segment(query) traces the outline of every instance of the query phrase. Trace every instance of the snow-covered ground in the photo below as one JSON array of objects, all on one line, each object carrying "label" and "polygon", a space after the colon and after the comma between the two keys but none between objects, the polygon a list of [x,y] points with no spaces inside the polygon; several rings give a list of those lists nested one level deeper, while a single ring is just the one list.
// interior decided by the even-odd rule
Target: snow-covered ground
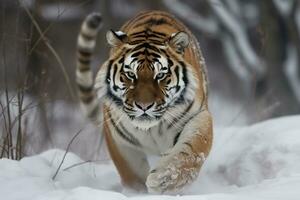
[{"label": "snow-covered ground", "polygon": [[122,187],[113,164],[109,161],[103,161],[95,163],[88,162],[83,164],[81,159],[73,153],[68,153],[58,174],[54,181],[52,178],[64,155],[64,150],[50,150],[38,155],[24,158],[20,161],[14,161],[6,159],[0,160],[0,200],[34,200],[38,199],[57,200],[84,200],[103,199],[107,200],[140,199],[156,200],[161,199],[171,200],[175,199],[220,200],[252,200],[269,199],[300,200],[300,116],[291,116],[271,120],[247,127],[231,128],[220,128],[215,130],[215,135],[213,149],[202,170],[197,181],[178,196],[139,194]]}]

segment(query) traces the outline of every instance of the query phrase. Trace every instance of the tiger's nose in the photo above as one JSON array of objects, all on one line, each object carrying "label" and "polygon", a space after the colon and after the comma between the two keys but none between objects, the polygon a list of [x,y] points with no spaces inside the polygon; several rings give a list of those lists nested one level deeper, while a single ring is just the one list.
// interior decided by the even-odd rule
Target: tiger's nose
[{"label": "tiger's nose", "polygon": [[154,104],[154,102],[144,103],[139,102],[135,102],[135,105],[140,109],[144,111],[146,111],[151,108]]}]

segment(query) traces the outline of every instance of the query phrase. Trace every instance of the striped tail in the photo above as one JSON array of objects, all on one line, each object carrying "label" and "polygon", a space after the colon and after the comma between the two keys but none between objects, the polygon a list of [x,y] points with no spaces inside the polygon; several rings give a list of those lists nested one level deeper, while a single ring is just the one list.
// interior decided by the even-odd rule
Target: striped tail
[{"label": "striped tail", "polygon": [[94,83],[93,74],[90,66],[91,62],[91,58],[96,44],[96,37],[102,23],[102,16],[98,13],[92,13],[86,17],[81,27],[77,42],[77,61],[76,80],[78,88],[78,91],[82,109],[83,109],[88,117],[93,121],[97,123],[99,120],[100,108],[99,104],[94,87]]}]

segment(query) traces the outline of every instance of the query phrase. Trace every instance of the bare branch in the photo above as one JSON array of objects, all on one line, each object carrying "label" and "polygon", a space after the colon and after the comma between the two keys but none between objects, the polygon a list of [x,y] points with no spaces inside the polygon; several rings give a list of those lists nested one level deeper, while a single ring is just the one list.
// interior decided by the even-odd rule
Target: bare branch
[{"label": "bare branch", "polygon": [[[80,6],[84,6],[83,5],[88,3],[88,1],[82,1],[84,2],[80,2],[76,4],[74,5],[76,6],[72,6],[64,7],[62,11],[59,11],[56,17],[56,20],[59,20],[61,16],[67,12],[68,11],[75,10],[76,8],[80,8]],[[36,47],[45,36],[45,34],[49,31],[52,26],[53,26],[54,22],[52,22],[43,32],[40,36],[32,46],[32,47],[29,51],[28,55],[32,54],[32,53]],[[28,5],[27,7],[29,7]]]},{"label": "bare branch", "polygon": [[76,163],[67,167],[62,170],[65,171],[66,171],[70,169],[84,164],[93,162],[95,161],[89,160],[85,161],[84,161],[77,163]]},{"label": "bare branch", "polygon": [[52,178],[52,180],[54,180],[59,172],[60,169],[66,157],[67,153],[68,153],[71,146],[71,145],[75,139],[82,131],[82,129],[80,130],[73,136],[71,140],[68,144],[66,150],[62,159],[55,173]]},{"label": "bare branch", "polygon": [[224,53],[227,57],[228,58],[227,61],[229,62],[229,66],[235,74],[236,73],[240,80],[244,80],[247,84],[248,83],[252,80],[252,76],[251,74],[244,65],[245,65],[243,60],[241,59],[238,51],[234,44],[234,42],[232,38],[226,34],[222,35],[223,39],[221,41],[223,45],[224,49]]},{"label": "bare branch", "polygon": [[300,103],[300,79],[298,75],[299,73],[298,65],[299,66],[298,60],[296,47],[290,45],[288,49],[287,58],[285,63],[284,64],[284,71],[293,92],[298,102]]},{"label": "bare branch", "polygon": [[273,2],[276,8],[283,17],[289,17],[290,14],[294,8],[295,4],[298,0],[290,0],[286,1],[278,0],[273,0]]},{"label": "bare branch", "polygon": [[22,117],[23,113],[22,110],[24,97],[24,93],[23,89],[18,88],[18,96],[17,94],[18,101],[18,118],[17,116],[18,122],[17,138],[16,145],[16,158],[17,160],[21,159],[22,155],[21,156],[22,148]]},{"label": "bare branch", "polygon": [[75,95],[73,89],[72,90],[70,79],[67,73],[66,68],[63,63],[60,57],[52,46],[49,42],[47,38],[43,35],[43,32],[26,5],[23,4],[23,1],[19,0],[20,4],[24,6],[23,7],[25,11],[30,18],[34,26],[40,35],[43,41],[47,47],[53,55],[57,61],[62,71],[66,82],[71,96],[74,100],[75,99]]},{"label": "bare branch", "polygon": [[[247,37],[247,35],[246,31],[241,23],[237,19],[237,17],[235,17],[227,10],[226,9],[223,3],[219,0],[210,0],[211,7],[220,22],[232,36],[235,41],[236,48],[238,49],[238,52],[240,52],[242,57],[245,61],[248,67],[259,77],[263,77],[266,71],[266,68],[261,60],[256,54],[254,50],[251,46]],[[216,4],[217,2],[217,5],[213,5]]]}]

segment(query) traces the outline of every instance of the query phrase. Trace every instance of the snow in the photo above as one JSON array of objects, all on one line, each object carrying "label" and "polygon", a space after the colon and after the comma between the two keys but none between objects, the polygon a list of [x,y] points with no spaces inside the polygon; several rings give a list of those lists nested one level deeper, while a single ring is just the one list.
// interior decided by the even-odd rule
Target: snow
[{"label": "snow", "polygon": [[111,161],[97,163],[83,162],[79,157],[72,153],[68,153],[57,176],[52,180],[65,152],[57,149],[50,150],[38,155],[26,157],[19,161],[0,159],[0,199],[11,200],[80,200],[92,200],[97,199],[116,200],[131,199],[154,200],[185,200],[189,199],[200,200],[254,200],[266,199],[299,200],[300,192],[300,119],[300,115],[273,119],[250,126],[222,128],[215,128],[214,143],[213,148],[204,165],[197,180],[181,194],[173,196],[138,193],[122,187],[116,171]]}]

